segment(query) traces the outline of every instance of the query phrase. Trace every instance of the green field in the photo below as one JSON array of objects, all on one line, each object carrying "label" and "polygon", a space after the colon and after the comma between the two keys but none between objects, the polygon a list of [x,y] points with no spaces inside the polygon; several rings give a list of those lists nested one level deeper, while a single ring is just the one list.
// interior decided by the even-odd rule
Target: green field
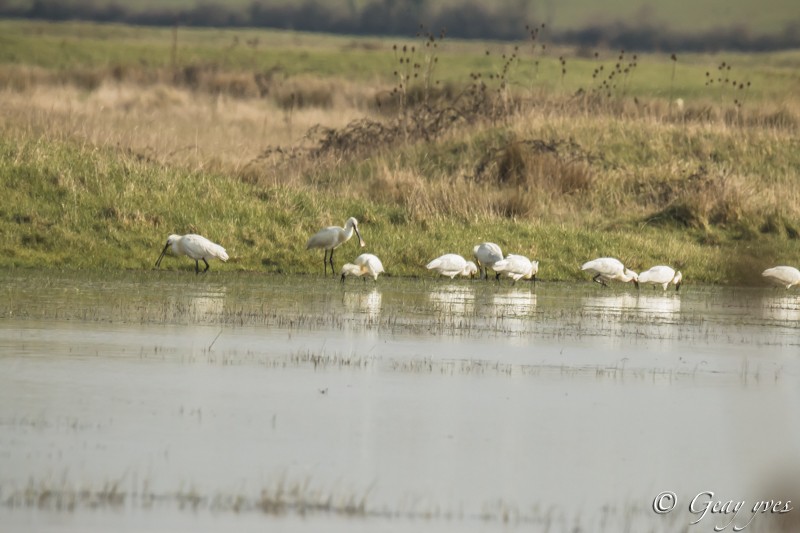
[{"label": "green field", "polygon": [[[542,279],[581,280],[580,263],[597,256],[615,255],[636,271],[664,262],[681,268],[688,282],[760,284],[760,271],[777,263],[796,264],[800,230],[799,53],[691,55],[624,55],[623,64],[637,63],[602,88],[602,82],[619,61],[617,50],[580,51],[567,48],[531,51],[526,44],[440,41],[434,51],[418,40],[341,37],[276,31],[179,29],[174,55],[172,30],[106,25],[1,21],[0,26],[0,189],[0,266],[81,269],[151,269],[168,234],[198,232],[225,246],[232,259],[211,269],[281,273],[318,273],[323,254],[304,250],[306,238],[319,228],[357,217],[369,252],[379,255],[391,275],[425,276],[424,263],[448,251],[470,256],[473,245],[491,239],[510,252],[539,259]],[[305,135],[315,124],[330,128],[339,144],[323,149],[325,137]],[[351,241],[337,251],[337,265],[358,255]],[[404,104],[391,94],[406,73]],[[195,266],[185,258],[164,264],[191,272]],[[470,85],[484,83],[483,99],[469,95]],[[730,80],[707,86],[706,71]],[[415,54],[392,51],[393,45],[415,47]],[[351,124],[366,117],[373,126]],[[443,126],[431,117],[451,120]]]},{"label": "green field", "polygon": [[[561,0],[557,2],[543,2],[524,9],[532,21],[543,21],[559,31],[580,29],[592,25],[609,25],[620,22],[635,27],[646,25],[679,33],[699,33],[722,28],[737,28],[754,35],[782,33],[792,23],[797,24],[800,18],[795,1],[789,0],[763,0],[759,2],[744,0],[706,0],[702,2],[684,0],[662,3],[640,0],[607,0],[603,2],[588,0]],[[139,0],[124,7],[133,12],[144,12],[161,9],[190,9],[200,6],[222,6],[227,9],[243,11],[255,2],[251,0],[200,1],[194,0]],[[329,0],[323,4],[339,13],[347,14],[360,11],[370,3],[365,0]],[[483,4],[488,10],[520,9],[520,3],[507,0],[493,1],[479,0],[478,5]],[[464,5],[457,0],[446,0],[439,2],[411,2],[434,12],[450,6]],[[261,4],[271,6],[283,6],[297,4],[286,0],[259,0]],[[90,2],[73,2],[74,5],[89,4],[102,7],[116,3],[111,0],[94,0]],[[33,4],[33,0],[10,0],[9,4],[28,8]]]}]

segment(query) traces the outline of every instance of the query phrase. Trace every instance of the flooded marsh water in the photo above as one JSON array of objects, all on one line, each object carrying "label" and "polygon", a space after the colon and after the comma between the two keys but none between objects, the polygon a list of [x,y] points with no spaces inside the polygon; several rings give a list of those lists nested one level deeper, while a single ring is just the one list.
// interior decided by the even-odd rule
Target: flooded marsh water
[{"label": "flooded marsh water", "polygon": [[[0,274],[0,522],[17,531],[217,531],[221,529],[301,531],[406,531],[411,528],[435,531],[683,531],[700,516],[689,509],[690,499],[705,490],[724,500],[789,499],[796,489],[800,428],[797,419],[800,297],[786,291],[685,286],[681,292],[574,284],[383,278],[371,281],[213,273],[199,277],[186,272],[135,272],[110,275],[7,271]],[[654,498],[663,491],[675,491],[678,505],[672,513],[654,513]],[[747,530],[777,530],[779,517],[770,514],[757,516]],[[705,516],[693,529],[710,531],[727,523],[725,515]],[[747,523],[744,510],[734,524]]]}]

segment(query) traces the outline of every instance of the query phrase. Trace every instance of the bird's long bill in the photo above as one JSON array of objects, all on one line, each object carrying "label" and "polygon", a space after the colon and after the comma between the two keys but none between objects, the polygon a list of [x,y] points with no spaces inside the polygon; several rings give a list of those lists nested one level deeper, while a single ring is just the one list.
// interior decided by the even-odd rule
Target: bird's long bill
[{"label": "bird's long bill", "polygon": [[681,282],[679,282],[675,284],[676,289],[675,289],[677,293],[680,290]]},{"label": "bird's long bill", "polygon": [[359,239],[359,243],[360,247],[365,247],[366,245],[365,241],[363,240],[357,227],[354,227],[356,233]]},{"label": "bird's long bill", "polygon": [[163,249],[160,255],[155,264],[156,267],[160,267],[160,264],[162,260],[166,253],[169,246],[168,242]]}]

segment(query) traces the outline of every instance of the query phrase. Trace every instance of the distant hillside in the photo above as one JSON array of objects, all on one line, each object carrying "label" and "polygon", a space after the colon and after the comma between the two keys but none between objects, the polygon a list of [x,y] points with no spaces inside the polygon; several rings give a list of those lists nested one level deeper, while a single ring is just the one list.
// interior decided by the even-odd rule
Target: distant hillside
[{"label": "distant hillside", "polygon": [[541,38],[554,42],[591,46],[599,44],[643,50],[770,50],[800,47],[800,13],[795,0],[674,0],[670,2],[639,0],[544,0],[532,3],[521,0],[465,0],[306,0],[302,3],[285,0],[140,0],[134,3],[115,0],[0,0],[0,16],[58,20],[74,19],[149,25],[179,25],[221,27],[266,27],[347,34],[410,35],[422,22],[437,34],[443,27],[451,37],[509,40],[528,38],[527,26],[543,28]]}]

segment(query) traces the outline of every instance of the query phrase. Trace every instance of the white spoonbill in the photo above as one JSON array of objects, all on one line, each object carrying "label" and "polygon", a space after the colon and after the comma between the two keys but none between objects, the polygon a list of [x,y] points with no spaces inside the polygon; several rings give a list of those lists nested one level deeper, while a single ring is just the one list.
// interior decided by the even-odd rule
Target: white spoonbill
[{"label": "white spoonbill", "polygon": [[582,265],[581,270],[594,274],[592,280],[606,286],[606,282],[614,280],[624,282],[633,281],[637,288],[639,288],[637,273],[628,269],[618,259],[605,257],[592,260]]},{"label": "white spoonbill", "polygon": [[341,273],[341,281],[344,282],[347,275],[360,276],[370,275],[376,281],[379,274],[385,272],[382,263],[378,257],[372,254],[366,253],[360,255],[355,259],[353,264],[348,263],[343,265]]},{"label": "white spoonbill", "polygon": [[679,271],[677,272],[669,266],[659,265],[638,274],[638,283],[650,283],[656,285],[662,285],[663,290],[666,290],[668,285],[672,282],[675,286],[676,291],[679,291],[682,281],[682,273]]},{"label": "white spoonbill", "polygon": [[173,234],[168,237],[164,247],[160,255],[155,264],[156,267],[159,267],[170,246],[173,254],[177,256],[185,255],[195,260],[196,266],[196,274],[200,273],[199,266],[199,260],[203,260],[205,264],[204,273],[210,268],[207,259],[217,258],[223,261],[228,261],[229,257],[224,248],[218,244],[214,243],[202,236],[194,234],[188,234],[181,236]]},{"label": "white spoonbill", "polygon": [[495,263],[493,269],[499,274],[504,273],[515,282],[521,279],[526,279],[531,280],[535,283],[538,270],[538,261],[533,261],[523,256],[519,255],[509,254],[506,258]]},{"label": "white spoonbill", "polygon": [[[480,272],[480,277],[488,280],[488,268],[493,268],[494,264],[503,259],[503,254],[501,249],[497,244],[489,242],[485,242],[475,246],[473,250],[473,254]],[[499,279],[499,272],[496,272],[496,279]]]},{"label": "white spoonbill", "polygon": [[462,256],[455,254],[445,254],[433,260],[425,266],[429,270],[436,270],[440,275],[449,276],[452,280],[456,275],[473,276],[479,271],[474,262],[465,260]]},{"label": "white spoonbill", "polygon": [[[364,247],[366,244],[360,234],[357,221],[354,217],[350,217],[346,222],[344,227],[332,226],[324,228],[311,236],[307,242],[306,249],[316,249],[320,248],[324,249],[324,255],[323,259],[324,269],[326,275],[328,260],[332,270],[332,274],[335,274],[333,259],[334,249],[350,239],[354,231],[358,237],[360,246]],[[330,251],[330,256],[328,259],[328,251]]]},{"label": "white spoonbill", "polygon": [[775,285],[784,286],[788,289],[795,285],[800,285],[800,270],[794,267],[786,266],[778,266],[765,270],[762,274],[762,276]]}]

